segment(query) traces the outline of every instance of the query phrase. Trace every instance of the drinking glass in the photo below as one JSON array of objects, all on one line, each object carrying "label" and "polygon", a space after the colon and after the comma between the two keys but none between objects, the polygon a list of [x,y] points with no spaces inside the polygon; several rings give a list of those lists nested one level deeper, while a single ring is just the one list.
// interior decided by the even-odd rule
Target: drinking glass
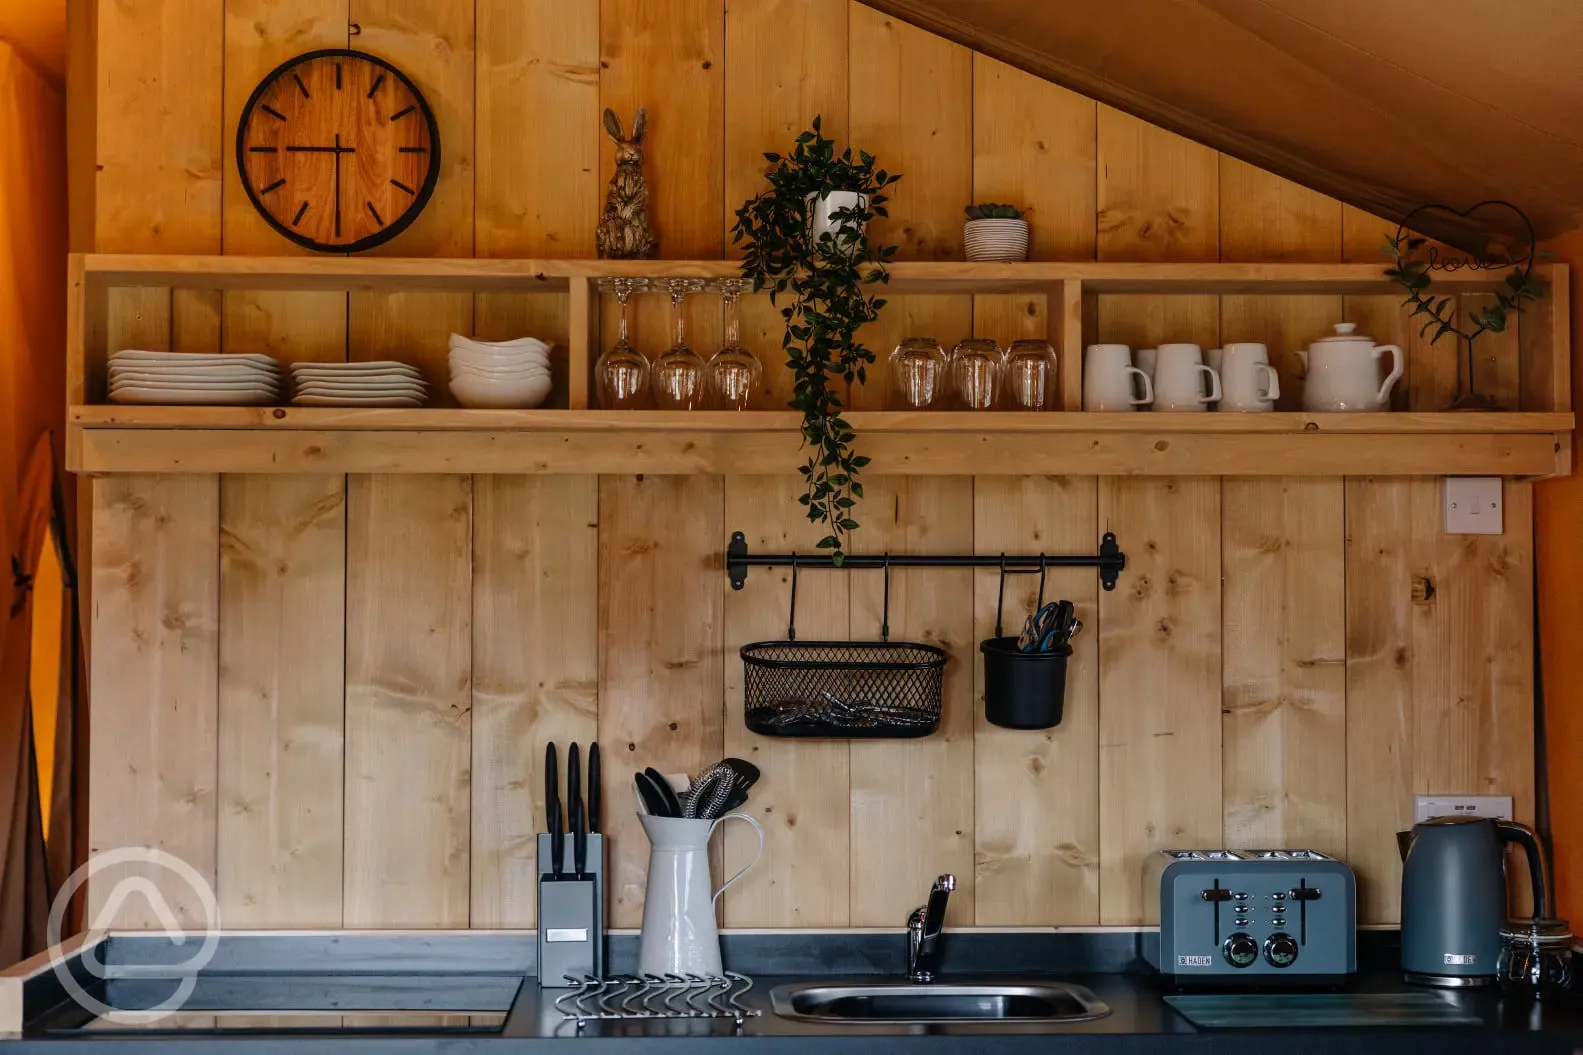
[{"label": "drinking glass", "polygon": [[708,378],[711,402],[719,409],[745,410],[749,408],[762,374],[761,365],[754,355],[741,345],[739,297],[749,284],[744,279],[724,279],[715,283],[724,303],[725,317],[723,345],[708,361]]},{"label": "drinking glass", "polygon": [[619,305],[618,341],[600,356],[596,363],[596,381],[600,405],[607,409],[639,409],[648,401],[650,365],[646,357],[630,344],[630,296],[648,288],[648,279],[622,277],[603,280],[599,283],[600,291],[614,292]]},{"label": "drinking glass", "polygon": [[988,410],[994,408],[999,387],[1003,358],[1003,352],[993,339],[968,339],[960,342],[953,349],[950,362],[953,387],[957,397],[967,410]]},{"label": "drinking glass", "polygon": [[905,409],[928,409],[940,394],[945,381],[948,358],[939,342],[931,337],[911,337],[904,339],[892,352],[890,358],[891,372],[899,399]]},{"label": "drinking glass", "polygon": [[1057,357],[1053,347],[1047,341],[1040,339],[1022,339],[1012,343],[1006,357],[1003,382],[1009,404],[1016,409],[1036,411],[1054,407],[1056,398]]},{"label": "drinking glass", "polygon": [[664,410],[691,410],[701,408],[705,391],[706,362],[686,344],[684,301],[686,297],[705,288],[705,280],[693,278],[671,278],[664,283],[671,297],[674,344],[654,361],[650,370],[651,382],[656,408]]}]

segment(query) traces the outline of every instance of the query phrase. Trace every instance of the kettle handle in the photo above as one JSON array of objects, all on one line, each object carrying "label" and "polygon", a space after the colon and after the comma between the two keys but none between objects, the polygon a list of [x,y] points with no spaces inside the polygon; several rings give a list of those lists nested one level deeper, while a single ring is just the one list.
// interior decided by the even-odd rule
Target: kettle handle
[{"label": "kettle handle", "polygon": [[1533,891],[1534,919],[1546,919],[1550,917],[1549,906],[1551,887],[1548,867],[1544,851],[1534,830],[1527,825],[1497,818],[1494,822],[1498,837],[1503,844],[1516,844],[1522,847],[1527,859]]}]

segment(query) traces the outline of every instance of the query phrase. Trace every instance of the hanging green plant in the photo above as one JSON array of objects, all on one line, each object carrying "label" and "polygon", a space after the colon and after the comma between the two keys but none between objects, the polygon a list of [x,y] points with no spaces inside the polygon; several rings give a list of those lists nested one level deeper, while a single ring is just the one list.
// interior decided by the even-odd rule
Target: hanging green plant
[{"label": "hanging green plant", "polygon": [[842,415],[844,404],[838,385],[864,384],[875,354],[857,340],[858,329],[876,319],[886,301],[865,291],[864,286],[889,282],[887,266],[898,247],[870,245],[865,225],[875,216],[886,216],[884,189],[901,178],[876,167],[874,156],[848,148],[837,155],[834,141],[823,137],[818,116],[810,129],[798,135],[790,154],[765,153],[774,167],[767,175],[769,186],[736,211],[732,243],[743,245],[742,273],[756,291],[767,289],[786,322],[782,345],[794,377],[794,395],[789,405],[803,413],[802,436],[807,459],[799,469],[807,488],[799,498],[810,521],[827,525],[829,532],[818,544],[840,565],[848,535],[859,526],[853,512],[864,491],[857,477],[870,460],[854,452],[855,432]]}]

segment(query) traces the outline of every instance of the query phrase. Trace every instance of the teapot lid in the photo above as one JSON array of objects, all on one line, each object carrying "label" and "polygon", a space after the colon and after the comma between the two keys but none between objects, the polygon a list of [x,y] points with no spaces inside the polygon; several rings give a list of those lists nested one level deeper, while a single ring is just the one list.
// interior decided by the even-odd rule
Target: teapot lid
[{"label": "teapot lid", "polygon": [[1349,322],[1334,323],[1334,334],[1316,339],[1314,344],[1333,341],[1366,341],[1372,344],[1372,338],[1356,332],[1357,324]]}]

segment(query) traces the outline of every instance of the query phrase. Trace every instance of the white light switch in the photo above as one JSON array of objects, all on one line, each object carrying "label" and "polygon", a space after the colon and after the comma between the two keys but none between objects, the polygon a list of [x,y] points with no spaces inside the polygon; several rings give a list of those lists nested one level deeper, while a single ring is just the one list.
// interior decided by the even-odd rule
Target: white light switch
[{"label": "white light switch", "polygon": [[1502,482],[1501,477],[1447,477],[1443,479],[1444,491],[1444,531],[1449,534],[1499,534],[1503,533]]}]

